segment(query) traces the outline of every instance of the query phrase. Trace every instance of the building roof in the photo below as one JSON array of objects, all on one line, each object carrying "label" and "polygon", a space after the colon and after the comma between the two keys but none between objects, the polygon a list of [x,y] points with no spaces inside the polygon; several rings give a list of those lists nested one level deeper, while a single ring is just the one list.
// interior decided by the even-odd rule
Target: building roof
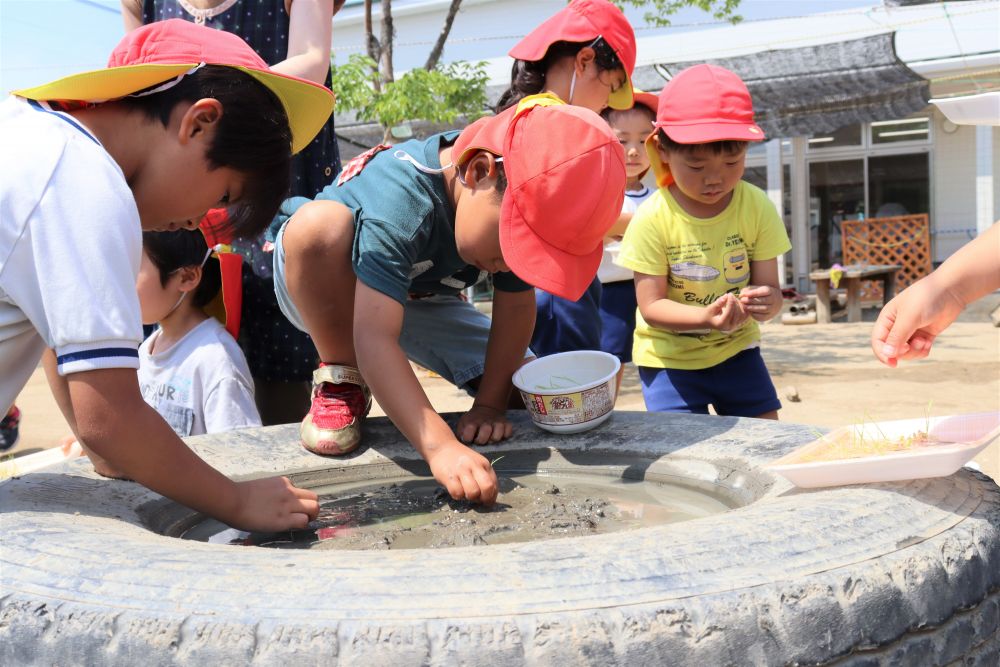
[{"label": "building roof", "polygon": [[[896,7],[882,5],[788,18],[744,22],[739,24],[680,31],[667,30],[661,33],[637,37],[637,67],[667,63],[694,62],[742,56],[767,51],[817,46],[895,32],[895,47],[897,56],[919,74],[929,78],[1000,69],[1000,2],[996,0],[971,0]],[[491,82],[498,84],[509,80],[511,64],[510,57],[489,59],[487,69]]]}]

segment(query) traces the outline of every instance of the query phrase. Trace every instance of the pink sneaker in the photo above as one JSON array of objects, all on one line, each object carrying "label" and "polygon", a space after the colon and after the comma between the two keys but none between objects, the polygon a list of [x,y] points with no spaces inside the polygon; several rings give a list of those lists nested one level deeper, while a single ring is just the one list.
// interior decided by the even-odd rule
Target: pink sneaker
[{"label": "pink sneaker", "polygon": [[311,408],[300,427],[301,440],[304,447],[314,453],[324,455],[344,455],[356,449],[361,444],[361,422],[371,408],[371,395],[358,370],[350,366],[322,364],[313,374],[313,395]]}]

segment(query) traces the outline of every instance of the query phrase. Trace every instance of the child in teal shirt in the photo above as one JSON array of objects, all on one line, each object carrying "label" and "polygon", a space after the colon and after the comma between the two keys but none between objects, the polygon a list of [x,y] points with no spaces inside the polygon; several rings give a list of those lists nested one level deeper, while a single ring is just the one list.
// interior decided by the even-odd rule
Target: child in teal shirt
[{"label": "child in teal shirt", "polygon": [[[291,214],[275,240],[274,271],[278,301],[288,319],[311,334],[324,364],[315,372],[313,405],[300,430],[305,448],[320,454],[344,454],[360,445],[360,428],[373,394],[386,413],[431,466],[431,471],[453,497],[491,503],[497,495],[496,477],[488,461],[458,440],[484,444],[508,437],[512,429],[504,414],[509,399],[511,375],[523,362],[534,322],[534,285],[575,300],[594,277],[601,257],[603,235],[616,219],[622,203],[625,181],[623,152],[614,134],[593,111],[567,106],[549,95],[527,99],[496,116],[479,120],[461,133],[445,133],[392,147],[379,147],[347,164],[336,184],[331,184],[313,202],[289,201],[284,213]],[[408,356],[477,394],[473,408],[459,420],[458,435],[435,413],[411,369]],[[491,322],[456,295],[488,273],[494,275],[495,294]],[[482,376],[476,387],[468,382]]]}]

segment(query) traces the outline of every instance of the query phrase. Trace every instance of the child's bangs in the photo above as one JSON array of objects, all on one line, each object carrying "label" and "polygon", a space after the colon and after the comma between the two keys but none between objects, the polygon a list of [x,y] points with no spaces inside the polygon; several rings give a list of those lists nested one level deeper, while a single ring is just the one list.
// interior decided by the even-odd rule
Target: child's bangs
[{"label": "child's bangs", "polygon": [[657,130],[657,134],[661,146],[668,151],[689,155],[694,153],[700,149],[706,149],[711,151],[715,155],[737,155],[743,153],[747,148],[750,142],[735,140],[726,140],[696,144],[681,144],[670,139],[666,134],[662,128]]}]

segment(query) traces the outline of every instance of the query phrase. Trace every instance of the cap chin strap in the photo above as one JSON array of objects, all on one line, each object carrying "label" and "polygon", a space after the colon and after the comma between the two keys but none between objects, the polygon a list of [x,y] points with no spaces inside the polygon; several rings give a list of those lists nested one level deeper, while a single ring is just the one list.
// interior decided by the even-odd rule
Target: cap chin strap
[{"label": "cap chin strap", "polygon": [[415,158],[400,148],[393,153],[393,157],[399,160],[411,163],[417,170],[427,174],[435,175],[443,173],[446,170],[454,165],[454,163],[450,163],[439,168],[434,168],[426,165],[420,162]]},{"label": "cap chin strap", "polygon": [[[569,97],[567,104],[572,105],[574,95],[576,78],[575,67],[574,67],[569,90]],[[602,39],[602,35],[598,35],[595,39],[583,48],[594,48]],[[595,68],[596,66],[596,59],[595,61]]]},{"label": "cap chin strap", "polygon": [[207,63],[202,62],[183,73],[165,82],[138,92],[126,96],[129,97],[142,97],[162,92],[171,88],[180,83],[183,78],[194,73]]},{"label": "cap chin strap", "polygon": [[[209,247],[203,259],[199,265],[199,269],[204,267],[205,264],[211,255],[216,252],[222,252],[229,247],[222,244],[218,244],[215,246]],[[165,319],[171,315],[181,304],[190,291],[182,293],[180,297],[167,313],[160,319]],[[182,270],[187,267],[181,267],[171,272],[170,275]]]},{"label": "cap chin strap", "polygon": [[[420,162],[415,158],[401,149],[397,149],[393,154],[396,159],[407,162],[413,165],[417,170],[427,174],[437,175],[454,166],[454,161],[439,168],[434,168]],[[467,186],[460,170],[457,170],[458,177],[463,186]],[[503,156],[494,156],[494,162],[503,162]]]},{"label": "cap chin strap", "polygon": [[172,307],[161,319],[161,321],[167,319],[181,304],[189,292],[183,292],[180,297],[177,301]]}]

